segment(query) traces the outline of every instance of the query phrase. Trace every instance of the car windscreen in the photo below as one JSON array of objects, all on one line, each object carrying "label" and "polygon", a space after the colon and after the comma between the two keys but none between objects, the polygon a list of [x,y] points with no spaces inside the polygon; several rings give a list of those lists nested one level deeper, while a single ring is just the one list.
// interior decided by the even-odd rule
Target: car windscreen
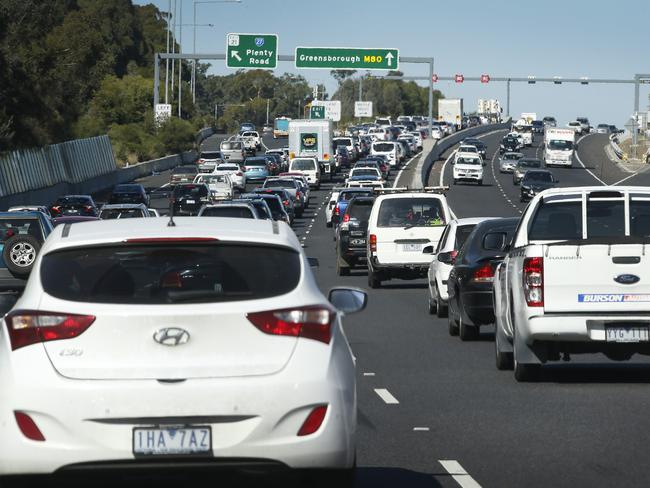
[{"label": "car windscreen", "polygon": [[316,169],[314,161],[310,159],[294,159],[291,163],[291,170],[297,170],[312,171]]},{"label": "car windscreen", "polygon": [[30,219],[12,218],[0,219],[0,243],[3,243],[10,238],[16,235],[31,235],[41,242],[43,241],[43,237],[39,221],[35,218]]},{"label": "car windscreen", "polygon": [[356,196],[363,195],[368,195],[372,194],[372,190],[358,190],[354,191],[343,191],[339,194],[338,199],[338,201],[346,201],[350,200]]},{"label": "car windscreen", "polygon": [[435,198],[394,198],[384,200],[381,204],[378,216],[378,227],[421,227],[440,226],[445,224],[442,205],[439,199]]},{"label": "car windscreen", "polygon": [[199,155],[201,159],[218,159],[222,158],[222,156],[220,152],[203,152]]},{"label": "car windscreen", "polygon": [[373,144],[373,150],[383,152],[388,152],[394,150],[395,145],[392,143],[377,143]]},{"label": "car windscreen", "polygon": [[142,188],[140,185],[118,185],[113,189],[113,193],[140,193]]},{"label": "car windscreen", "polygon": [[530,240],[561,240],[580,239],[582,236],[582,208],[580,200],[572,202],[544,202],[537,210],[529,225],[528,234]]},{"label": "car windscreen", "polygon": [[523,182],[538,182],[551,183],[553,182],[553,178],[551,173],[542,172],[528,171],[524,177]]},{"label": "car windscreen", "polygon": [[346,212],[350,217],[351,219],[355,219],[361,222],[367,222],[369,218],[372,208],[374,201],[370,200],[359,200],[357,201],[353,200],[349,205]]},{"label": "car windscreen", "polygon": [[241,170],[240,169],[239,166],[233,165],[220,165],[217,167],[217,171],[233,171],[237,172]]},{"label": "car windscreen", "polygon": [[92,204],[89,199],[84,197],[62,197],[56,200],[55,205],[62,206],[84,206]]},{"label": "car windscreen", "polygon": [[300,254],[289,248],[242,243],[231,244],[222,242],[189,244],[129,244],[131,243],[68,249],[52,252],[42,257],[40,276],[44,292],[58,299],[76,302],[137,304],[209,303],[260,299],[283,295],[294,289],[301,278]]},{"label": "car windscreen", "polygon": [[543,165],[542,164],[540,160],[520,160],[517,165],[518,167],[527,168],[539,168]]},{"label": "car windscreen", "polygon": [[267,163],[266,159],[248,159],[244,162],[245,166],[253,166],[264,167],[268,164]]},{"label": "car windscreen", "polygon": [[554,150],[569,150],[573,149],[573,144],[571,141],[561,140],[550,140],[549,139],[548,144],[549,149]]},{"label": "car windscreen", "polygon": [[294,189],[296,188],[296,184],[295,180],[291,179],[275,179],[271,180],[267,180],[264,184],[264,188],[287,188]]},{"label": "car windscreen", "polygon": [[378,170],[377,170],[373,168],[355,168],[351,173],[350,177],[358,177],[363,176],[378,177]]},{"label": "car windscreen", "polygon": [[99,218],[103,220],[119,219],[134,218],[140,218],[144,217],[142,209],[105,209],[100,212]]},{"label": "car windscreen", "polygon": [[241,150],[242,146],[242,142],[222,142],[220,146],[221,150]]},{"label": "car windscreen", "polygon": [[200,197],[207,195],[207,188],[203,185],[180,185],[175,187],[173,193],[175,197],[190,196]]},{"label": "car windscreen", "polygon": [[283,210],[283,206],[281,201],[277,198],[264,198],[264,199],[272,213],[274,217],[274,218],[282,214]]},{"label": "car windscreen", "polygon": [[512,153],[506,153],[505,155],[504,153],[503,159],[508,160],[516,161],[520,159],[522,157],[520,154]]},{"label": "car windscreen", "polygon": [[246,218],[253,219],[254,217],[250,209],[246,207],[228,206],[218,206],[216,207],[210,207],[203,210],[201,214],[202,217],[221,217],[242,218]]},{"label": "car windscreen", "polygon": [[351,139],[347,138],[342,138],[344,139],[334,139],[332,142],[333,147],[336,148],[340,146],[344,146],[344,147],[353,145]]},{"label": "car windscreen", "polygon": [[481,165],[481,161],[476,158],[460,157],[456,160],[455,164],[466,165],[476,165],[480,166]]},{"label": "car windscreen", "polygon": [[198,168],[195,166],[181,166],[177,167],[172,170],[172,174],[194,174],[198,173]]},{"label": "car windscreen", "polygon": [[212,185],[221,184],[226,185],[229,183],[224,175],[211,175],[209,176],[202,176],[194,183],[214,184]]},{"label": "car windscreen", "polygon": [[379,125],[389,125],[390,123],[391,122],[387,119],[376,119],[376,123]]}]

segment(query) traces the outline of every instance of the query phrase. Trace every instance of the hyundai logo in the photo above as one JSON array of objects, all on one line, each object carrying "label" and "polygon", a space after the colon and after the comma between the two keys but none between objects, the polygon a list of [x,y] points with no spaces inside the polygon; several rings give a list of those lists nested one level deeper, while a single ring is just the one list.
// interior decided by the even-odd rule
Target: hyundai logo
[{"label": "hyundai logo", "polygon": [[190,334],[185,329],[170,327],[172,328],[164,328],[159,330],[154,333],[153,338],[155,341],[162,345],[171,346],[176,346],[184,344],[188,342],[190,338]]},{"label": "hyundai logo", "polygon": [[626,285],[634,284],[640,281],[640,277],[637,276],[632,274],[622,274],[615,277],[614,280],[618,283]]}]

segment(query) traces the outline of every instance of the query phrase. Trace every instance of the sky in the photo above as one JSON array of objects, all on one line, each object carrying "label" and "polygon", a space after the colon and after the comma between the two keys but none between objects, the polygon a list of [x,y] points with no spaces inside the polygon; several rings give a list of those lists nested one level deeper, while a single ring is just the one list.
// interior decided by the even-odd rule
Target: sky
[{"label": "sky", "polygon": [[[196,27],[196,53],[225,53],[227,33],[278,33],[280,54],[294,54],[295,46],[398,48],[401,56],[434,57],[434,72],[440,76],[451,76],[455,74],[524,77],[531,75],[540,77],[633,79],[635,73],[650,73],[650,0],[620,0],[616,2],[599,0],[542,0],[531,2],[500,0],[460,0],[442,2],[430,0],[243,0],[239,3],[211,3],[201,0],[196,2],[197,24],[215,24]],[[516,117],[522,112],[536,112],[540,118],[547,115],[555,116],[560,124],[565,124],[579,116],[586,116],[594,126],[599,123],[614,124],[622,128],[633,112],[634,89],[632,84],[609,84],[569,85],[512,83],[510,113]],[[438,82],[433,85],[448,98],[463,98],[466,112],[475,111],[478,99],[497,98],[506,106],[506,83],[466,82]],[[324,83],[332,96],[338,85],[327,70],[298,70],[289,62],[279,62],[276,74],[290,72],[302,74],[311,84]],[[194,0],[135,0],[137,4],[153,3],[161,10],[168,11],[170,1],[183,11],[183,25],[193,23]],[[407,76],[428,76],[428,65],[400,64],[400,70]],[[193,26],[185,25],[180,37],[183,52],[193,52]],[[640,110],[649,110],[650,84],[641,86]],[[223,61],[215,61],[209,73],[226,74],[232,72]],[[378,70],[372,74],[386,74]]]}]

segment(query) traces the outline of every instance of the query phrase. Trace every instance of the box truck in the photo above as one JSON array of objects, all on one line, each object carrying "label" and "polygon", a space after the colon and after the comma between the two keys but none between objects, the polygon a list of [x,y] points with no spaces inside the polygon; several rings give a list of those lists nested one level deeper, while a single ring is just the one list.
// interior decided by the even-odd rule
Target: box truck
[{"label": "box truck", "polygon": [[333,147],[332,141],[333,137],[333,121],[325,119],[300,119],[298,120],[291,120],[288,127],[289,135],[289,156],[290,160],[298,157],[305,157],[316,158],[319,163],[322,175],[327,175],[331,179],[334,168]]},{"label": "box truck", "polygon": [[439,120],[444,121],[457,129],[455,130],[460,130],[461,128],[463,112],[463,99],[439,99],[438,104],[438,108]]},{"label": "box truck", "polygon": [[544,159],[547,166],[551,166],[555,165],[562,166],[571,166],[574,151],[575,139],[575,131],[571,129],[567,129],[550,127],[546,127],[544,138]]},{"label": "box truck", "polygon": [[274,121],[274,125],[273,136],[275,140],[279,137],[288,137],[289,131],[289,123],[291,119],[287,117],[277,117]]}]

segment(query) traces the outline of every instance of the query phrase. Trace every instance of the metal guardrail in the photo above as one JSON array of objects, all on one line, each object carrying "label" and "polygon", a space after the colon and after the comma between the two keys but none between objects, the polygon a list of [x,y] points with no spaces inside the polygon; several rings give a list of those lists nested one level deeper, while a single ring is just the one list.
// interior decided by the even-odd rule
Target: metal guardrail
[{"label": "metal guardrail", "polygon": [[422,171],[421,175],[422,181],[422,185],[426,187],[430,173],[434,164],[446,150],[461,142],[465,138],[474,136],[497,130],[509,129],[511,125],[511,118],[500,124],[492,124],[482,125],[459,131],[444,138],[439,140],[428,155],[422,167]]},{"label": "metal guardrail", "polygon": [[610,146],[617,157],[622,160],[624,157],[624,151],[619,147],[618,142],[617,134],[611,134],[609,137],[610,142]]},{"label": "metal guardrail", "polygon": [[52,186],[61,183],[77,183],[115,171],[117,167],[109,138],[105,135],[86,139],[75,140],[34,149],[18,150],[0,155],[0,197],[22,193]]}]

